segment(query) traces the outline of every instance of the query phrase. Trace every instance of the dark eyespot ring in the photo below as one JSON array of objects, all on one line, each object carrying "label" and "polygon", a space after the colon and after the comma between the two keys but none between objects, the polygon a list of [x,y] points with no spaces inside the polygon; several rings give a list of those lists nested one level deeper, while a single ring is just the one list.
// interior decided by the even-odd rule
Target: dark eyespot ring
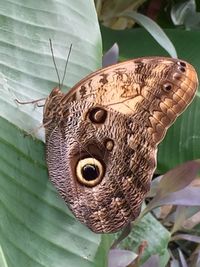
[{"label": "dark eyespot ring", "polygon": [[186,71],[184,67],[179,66],[178,68],[181,72],[185,72]]},{"label": "dark eyespot ring", "polygon": [[91,109],[90,108],[88,115],[88,117],[92,123],[96,123],[99,124],[104,123],[107,117],[107,111],[104,109],[100,107],[95,107]]},{"label": "dark eyespot ring", "polygon": [[100,183],[100,182],[103,178],[105,172],[105,168],[103,164],[97,159],[92,157],[87,157],[89,158],[80,159],[76,167],[76,175],[79,182],[84,185],[90,187],[92,187]]},{"label": "dark eyespot ring", "polygon": [[172,84],[168,83],[164,83],[166,84],[163,84],[163,89],[168,92],[171,91],[172,87]]},{"label": "dark eyespot ring", "polygon": [[177,64],[183,67],[186,67],[186,63],[181,61],[178,61]]}]

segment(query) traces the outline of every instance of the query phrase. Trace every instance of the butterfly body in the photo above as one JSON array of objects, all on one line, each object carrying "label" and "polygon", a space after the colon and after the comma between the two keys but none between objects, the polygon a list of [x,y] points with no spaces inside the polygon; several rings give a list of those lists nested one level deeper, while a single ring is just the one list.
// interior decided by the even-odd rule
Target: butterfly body
[{"label": "butterfly body", "polygon": [[95,232],[102,233],[114,232],[119,230],[137,217],[140,211],[143,200],[150,187],[151,179],[156,166],[156,159],[157,145],[163,138],[167,129],[193,99],[198,83],[196,73],[193,67],[185,62],[173,59],[153,57],[151,58],[144,58],[123,62],[92,73],[76,85],[66,94],[62,93],[58,88],[53,89],[46,102],[44,110],[44,120],[46,139],[46,150],[49,175],[51,180],[65,201],[79,220],[84,223]]}]

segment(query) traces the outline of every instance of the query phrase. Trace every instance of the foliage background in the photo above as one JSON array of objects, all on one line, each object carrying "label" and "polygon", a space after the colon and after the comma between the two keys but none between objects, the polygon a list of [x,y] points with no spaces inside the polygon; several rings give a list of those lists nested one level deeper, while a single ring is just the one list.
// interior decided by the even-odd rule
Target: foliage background
[{"label": "foliage background", "polygon": [[[109,247],[115,236],[111,235],[98,235],[94,234],[76,220],[61,200],[48,180],[46,165],[44,157],[44,145],[40,140],[44,140],[44,133],[42,129],[38,131],[33,130],[41,125],[42,119],[42,108],[31,105],[18,105],[14,99],[25,101],[46,97],[57,83],[57,79],[49,46],[49,37],[54,42],[54,53],[59,71],[62,75],[69,47],[72,42],[73,47],[68,66],[64,91],[71,87],[78,81],[87,74],[101,66],[102,46],[101,37],[103,41],[104,52],[115,42],[119,43],[120,51],[120,58],[124,60],[136,57],[156,55],[167,55],[166,51],[143,29],[138,27],[119,31],[115,31],[102,26],[100,31],[93,0],[82,1],[62,0],[57,1],[11,0],[0,0],[0,6],[0,108],[0,255],[0,266],[4,267],[43,266],[107,266],[107,260]],[[163,173],[178,164],[199,157],[200,124],[198,122],[200,115],[199,92],[193,103],[168,132],[167,136],[160,146],[158,160],[158,173]],[[149,213],[129,237],[128,244],[132,250],[137,251],[138,246],[144,238],[150,243],[144,255],[144,259],[148,259],[151,255],[156,253],[160,255],[160,266],[164,266],[169,258],[167,247],[170,236],[168,230],[154,218]],[[160,14],[159,23],[173,28],[165,31],[176,47],[179,57],[188,61],[196,67],[198,72],[200,68],[200,55],[198,46],[200,39],[200,32],[196,30],[186,31],[184,27],[178,28],[161,20]],[[32,133],[33,137],[24,133]]]}]

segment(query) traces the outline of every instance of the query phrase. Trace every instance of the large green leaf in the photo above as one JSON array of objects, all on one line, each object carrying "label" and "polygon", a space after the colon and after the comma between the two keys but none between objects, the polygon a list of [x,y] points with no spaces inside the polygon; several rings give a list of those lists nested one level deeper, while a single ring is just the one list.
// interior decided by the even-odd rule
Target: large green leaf
[{"label": "large green leaf", "polygon": [[92,0],[82,1],[67,1],[63,0],[57,1],[51,0],[47,1],[21,0],[12,1],[2,0],[0,3],[0,56],[1,60],[0,87],[1,92],[0,97],[0,115],[22,128],[28,131],[40,125],[42,120],[42,108],[36,108],[32,105],[19,105],[14,100],[16,99],[24,101],[46,97],[55,85],[59,84],[52,58],[49,42],[49,37],[52,41],[54,46],[54,54],[60,76],[62,77],[70,44],[73,46],[68,65],[66,79],[64,81],[69,88],[87,74],[101,65],[101,38],[97,18]]},{"label": "large green leaf", "polygon": [[[169,129],[165,138],[159,146],[158,161],[158,167],[161,172],[163,172],[185,161],[193,159],[200,158],[200,123],[198,123],[200,120],[200,91],[198,91],[193,102],[185,112],[178,118],[173,126]],[[119,43],[120,51],[120,55],[123,60],[133,58],[145,56],[168,56],[165,50],[159,46],[151,36],[143,29],[136,29],[121,31],[115,31],[102,27],[102,33],[104,48],[106,50],[115,42]],[[200,32],[179,30],[175,29],[176,30],[166,30],[167,35],[169,36],[175,46],[178,53],[178,57],[184,59],[193,64],[196,69],[198,74],[200,75],[200,57],[198,45],[200,41]]]},{"label": "large green leaf", "polygon": [[58,81],[53,63],[49,45],[49,38],[51,38],[54,45],[54,53],[61,79],[66,60],[68,51],[71,42],[73,46],[67,70],[66,84],[69,88],[88,73],[100,66],[101,62],[101,38],[93,2],[92,0],[82,1],[62,0],[58,1],[50,0],[46,1],[24,0],[1,1],[0,2],[0,55],[1,61],[0,74],[0,156],[0,266],[16,267],[75,266],[106,266],[108,248],[110,241],[109,237],[94,234],[75,219],[60,198],[48,180],[44,154],[44,143],[34,140],[29,136],[25,135],[19,128],[23,129],[29,132],[35,130],[36,136],[43,139],[43,130],[39,133],[35,128],[42,124],[42,108],[31,105],[20,105],[15,102],[15,98],[24,101],[46,97]]},{"label": "large green leaf", "polygon": [[[1,118],[0,139],[1,160],[0,179],[1,183],[0,206],[0,240],[3,253],[9,267],[26,266],[46,266],[50,267],[61,266],[94,266],[95,260],[101,241],[101,236],[93,234],[92,232],[82,225],[73,217],[59,197],[49,182],[46,169],[44,162],[44,147],[42,143],[38,141],[34,141],[31,137],[25,135],[7,122]],[[104,259],[106,257],[104,251]]]}]

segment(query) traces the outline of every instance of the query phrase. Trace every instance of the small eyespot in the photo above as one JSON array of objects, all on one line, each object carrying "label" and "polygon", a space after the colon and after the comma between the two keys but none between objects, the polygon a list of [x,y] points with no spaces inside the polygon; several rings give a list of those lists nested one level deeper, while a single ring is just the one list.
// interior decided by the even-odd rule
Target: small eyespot
[{"label": "small eyespot", "polygon": [[181,61],[178,61],[177,63],[179,66],[186,67],[186,63]]},{"label": "small eyespot", "polygon": [[104,123],[107,117],[107,111],[104,109],[100,107],[95,107],[93,108],[89,111],[88,116],[91,122],[94,123],[98,123],[96,124],[100,123],[98,124]]},{"label": "small eyespot", "polygon": [[169,83],[165,83],[164,85],[163,83],[163,89],[168,92],[171,91],[172,87],[173,86]]},{"label": "small eyespot", "polygon": [[181,72],[185,72],[186,71],[184,67],[179,66],[178,68]]},{"label": "small eyespot", "polygon": [[104,141],[104,145],[108,151],[112,151],[114,146],[114,141],[111,139],[107,139]]},{"label": "small eyespot", "polygon": [[79,182],[84,185],[90,187],[92,187],[100,183],[100,182],[103,178],[105,172],[105,168],[103,164],[98,160],[92,157],[87,157],[89,158],[80,159],[76,167],[76,175]]}]

